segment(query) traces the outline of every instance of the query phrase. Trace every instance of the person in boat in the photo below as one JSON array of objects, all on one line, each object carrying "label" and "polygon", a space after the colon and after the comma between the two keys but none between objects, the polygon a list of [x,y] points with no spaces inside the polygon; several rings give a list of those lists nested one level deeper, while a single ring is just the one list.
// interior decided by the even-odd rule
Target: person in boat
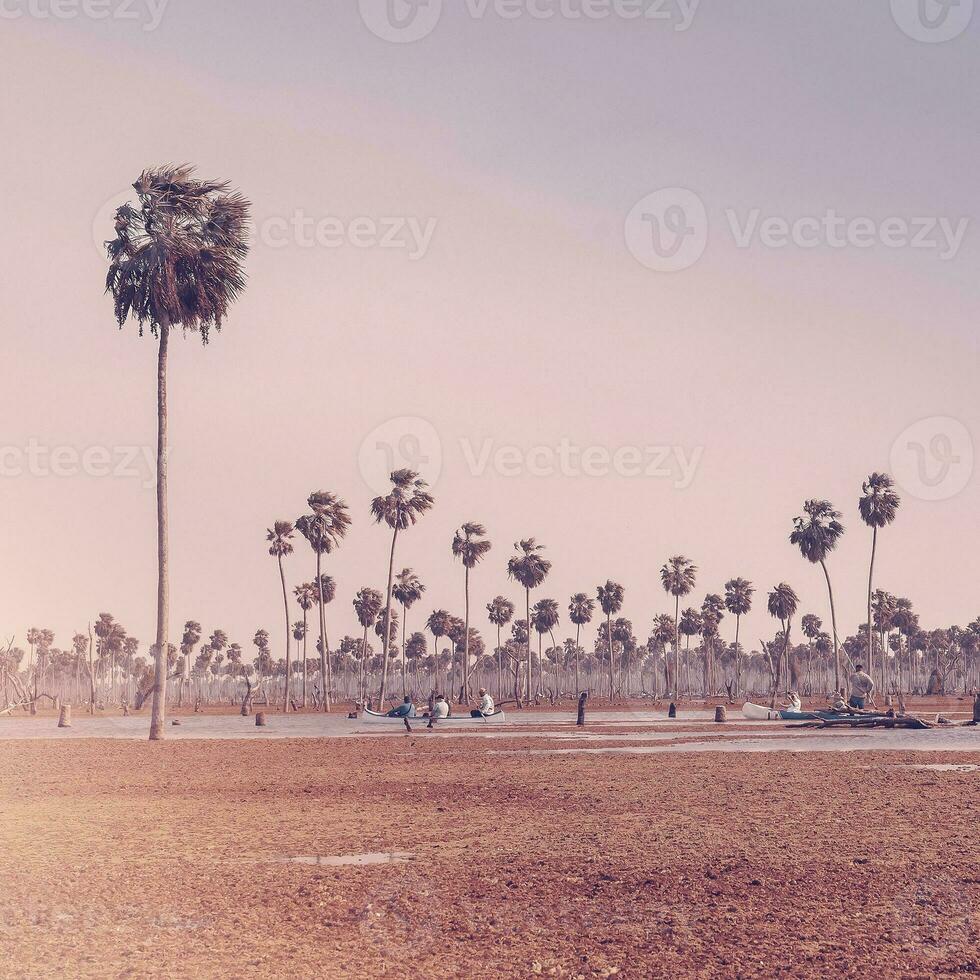
[{"label": "person in boat", "polygon": [[793,691],[787,695],[787,702],[783,710],[794,712],[798,713],[802,711],[802,702],[797,692]]},{"label": "person in boat", "polygon": [[479,693],[481,700],[479,708],[471,710],[471,717],[477,718],[484,717],[494,714],[495,710],[494,702],[492,697],[485,688],[480,688]]},{"label": "person in boat", "polygon": [[391,717],[395,718],[400,717],[415,717],[415,710],[414,705],[410,696],[406,695],[402,704],[387,713],[387,717]]},{"label": "person in boat", "polygon": [[871,696],[875,687],[874,680],[863,670],[863,665],[859,663],[855,666],[855,671],[849,676],[850,694],[848,703],[850,707],[860,710],[865,708],[867,699]]}]

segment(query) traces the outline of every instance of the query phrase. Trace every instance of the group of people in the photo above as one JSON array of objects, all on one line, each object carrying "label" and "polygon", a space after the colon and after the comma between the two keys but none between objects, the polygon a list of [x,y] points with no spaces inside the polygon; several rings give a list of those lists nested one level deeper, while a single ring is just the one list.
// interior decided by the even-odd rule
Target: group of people
[{"label": "group of people", "polygon": [[[842,692],[836,691],[829,697],[830,710],[842,713],[859,713],[865,711],[868,701],[874,708],[873,692],[875,688],[875,684],[870,675],[865,672],[863,664],[855,664],[855,670],[849,675],[849,698],[845,702]],[[784,710],[795,712],[803,711],[801,698],[796,691],[787,694],[787,703],[783,706]]]},{"label": "group of people", "polygon": [[[440,694],[435,697],[430,710],[426,710],[420,717],[410,695],[406,695],[402,704],[387,713],[388,717],[415,718],[419,717],[435,720],[448,718],[451,714],[451,705],[444,695]],[[478,708],[474,708],[469,712],[472,718],[486,717],[494,714],[496,710],[493,698],[485,688],[479,688],[480,704]]]}]

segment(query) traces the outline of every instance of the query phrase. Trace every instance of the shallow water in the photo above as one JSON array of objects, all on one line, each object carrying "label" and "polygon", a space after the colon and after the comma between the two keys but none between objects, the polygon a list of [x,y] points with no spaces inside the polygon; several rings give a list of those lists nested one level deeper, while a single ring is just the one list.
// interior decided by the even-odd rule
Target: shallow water
[{"label": "shallow water", "polygon": [[414,860],[414,854],[403,852],[379,852],[337,856],[303,855],[276,857],[268,859],[274,862],[307,865],[336,867],[407,863]]}]

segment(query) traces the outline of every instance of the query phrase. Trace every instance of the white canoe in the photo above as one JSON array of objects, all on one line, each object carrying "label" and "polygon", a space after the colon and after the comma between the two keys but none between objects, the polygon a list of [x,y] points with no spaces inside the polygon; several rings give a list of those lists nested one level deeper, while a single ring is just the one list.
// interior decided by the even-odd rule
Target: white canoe
[{"label": "white canoe", "polygon": [[[489,716],[472,717],[467,713],[434,720],[433,727],[484,725],[495,725],[503,724],[505,720],[505,713],[500,710]],[[359,713],[359,718],[362,723],[369,724],[386,724],[404,727],[404,717],[390,717],[386,714],[365,709]],[[414,727],[423,727],[428,725],[429,719],[418,715],[408,719],[410,724]]]},{"label": "white canoe", "polygon": [[781,720],[781,715],[779,711],[749,702],[745,702],[742,709],[742,712],[745,718],[753,720]]}]

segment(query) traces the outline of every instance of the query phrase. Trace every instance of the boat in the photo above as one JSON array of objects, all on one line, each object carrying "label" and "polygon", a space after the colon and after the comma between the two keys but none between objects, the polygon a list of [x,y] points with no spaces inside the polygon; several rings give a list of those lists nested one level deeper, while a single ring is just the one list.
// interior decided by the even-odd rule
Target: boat
[{"label": "boat", "polygon": [[818,720],[861,719],[885,718],[889,716],[884,712],[853,713],[828,710],[798,711],[786,709],[773,709],[749,702],[745,702],[742,709],[743,715],[746,719],[757,720],[773,720],[796,721]]},{"label": "boat", "polygon": [[[473,717],[468,713],[432,720],[434,728],[465,726],[497,725],[505,723],[505,712],[497,709],[492,715]],[[391,724],[404,727],[405,718],[400,716],[396,717],[391,717],[386,714],[364,709],[359,714],[360,721],[365,724]],[[430,719],[419,715],[408,718],[409,723],[414,726],[427,726]]]}]

